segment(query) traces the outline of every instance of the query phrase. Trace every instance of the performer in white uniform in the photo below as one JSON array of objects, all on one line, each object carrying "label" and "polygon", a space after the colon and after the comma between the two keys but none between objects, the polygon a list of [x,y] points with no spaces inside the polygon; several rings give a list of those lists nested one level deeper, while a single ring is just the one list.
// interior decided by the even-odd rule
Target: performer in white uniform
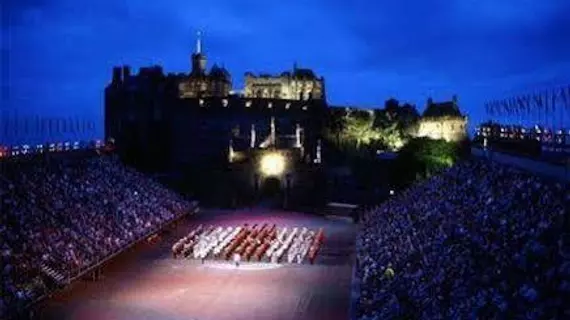
[{"label": "performer in white uniform", "polygon": [[234,262],[237,268],[238,267],[239,267],[241,257],[240,256],[238,253],[235,253],[233,257]]}]

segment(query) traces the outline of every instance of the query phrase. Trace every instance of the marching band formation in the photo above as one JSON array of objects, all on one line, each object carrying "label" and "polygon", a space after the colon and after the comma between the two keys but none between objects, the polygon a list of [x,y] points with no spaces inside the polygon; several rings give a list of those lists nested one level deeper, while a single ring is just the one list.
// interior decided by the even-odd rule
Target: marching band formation
[{"label": "marching band formation", "polygon": [[208,258],[226,260],[233,259],[236,264],[242,261],[248,261],[280,263],[294,263],[301,264],[307,259],[312,265],[324,239],[324,233],[322,227],[316,232],[305,227],[301,228],[277,228],[275,224],[271,226],[267,224],[260,225],[256,224],[252,226],[245,224],[243,226],[233,227],[210,226],[206,227],[200,225],[194,229],[187,235],[176,242],[172,247],[172,253],[175,258],[186,257],[203,260]]}]

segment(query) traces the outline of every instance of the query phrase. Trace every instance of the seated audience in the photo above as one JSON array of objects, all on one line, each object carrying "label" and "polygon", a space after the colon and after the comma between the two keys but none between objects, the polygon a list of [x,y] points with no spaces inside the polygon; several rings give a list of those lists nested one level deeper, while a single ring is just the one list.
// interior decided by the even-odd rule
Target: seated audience
[{"label": "seated audience", "polygon": [[4,159],[0,187],[2,214],[0,226],[0,248],[2,252],[2,297],[0,301],[0,316],[9,311],[24,307],[28,303],[47,293],[51,289],[65,284],[80,273],[136,241],[153,233],[162,226],[192,209],[193,204],[144,175],[124,166],[113,157],[88,154],[43,158]]},{"label": "seated audience", "polygon": [[360,283],[360,295],[357,308],[359,319],[557,319],[570,318],[570,257],[568,253],[568,233],[570,229],[568,210],[569,191],[561,184],[544,180],[509,167],[490,162],[477,160],[459,164],[440,175],[418,184],[364,214],[357,242],[358,276]]}]

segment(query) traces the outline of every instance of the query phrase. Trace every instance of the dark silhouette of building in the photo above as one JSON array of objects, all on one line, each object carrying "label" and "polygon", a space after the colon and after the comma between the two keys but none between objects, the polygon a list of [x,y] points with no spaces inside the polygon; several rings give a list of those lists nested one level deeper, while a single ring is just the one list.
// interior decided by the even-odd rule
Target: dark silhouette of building
[{"label": "dark silhouette of building", "polygon": [[[116,151],[123,160],[141,170],[171,175],[184,175],[187,170],[196,170],[204,172],[231,172],[234,181],[244,189],[248,187],[257,192],[267,183],[290,189],[301,179],[309,180],[315,166],[319,166],[321,162],[320,138],[327,108],[326,100],[313,98],[307,100],[274,98],[259,98],[230,95],[230,77],[228,71],[215,65],[207,75],[206,70],[206,57],[202,52],[200,38],[192,58],[192,70],[190,74],[165,74],[160,66],[141,68],[137,74],[131,74],[129,66],[114,67],[111,83],[105,88],[105,138],[114,143]],[[278,153],[287,159],[287,168],[277,177],[264,175],[260,167],[260,161],[268,153]]]}]

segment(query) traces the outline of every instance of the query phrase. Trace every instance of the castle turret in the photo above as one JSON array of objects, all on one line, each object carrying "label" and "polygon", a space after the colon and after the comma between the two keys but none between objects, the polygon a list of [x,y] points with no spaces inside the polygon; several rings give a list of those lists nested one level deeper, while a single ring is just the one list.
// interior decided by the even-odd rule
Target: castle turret
[{"label": "castle turret", "polygon": [[201,75],[205,74],[206,70],[207,58],[202,52],[201,32],[198,32],[197,36],[195,53],[193,53],[191,59],[192,69],[192,73],[196,75]]},{"label": "castle turret", "polygon": [[315,163],[319,164],[322,163],[322,156],[321,151],[322,153],[321,141],[319,138],[317,141],[316,154]]},{"label": "castle turret", "polygon": [[127,82],[130,78],[131,74],[130,66],[126,65],[124,67],[123,65],[122,71],[123,77],[123,81]]},{"label": "castle turret", "polygon": [[273,145],[274,146],[276,142],[276,134],[275,125],[275,121],[274,117],[271,117],[271,125],[270,123],[271,137],[270,135],[271,145]]},{"label": "castle turret", "polygon": [[297,122],[296,127],[296,133],[295,131],[296,137],[296,147],[299,148],[301,147],[301,127]]},{"label": "castle turret", "polygon": [[121,67],[115,67],[113,68],[113,72],[112,83],[114,84],[118,84],[122,83],[122,72]]},{"label": "castle turret", "polygon": [[250,148],[255,148],[256,140],[256,135],[255,126],[253,123],[251,127],[250,144]]}]

